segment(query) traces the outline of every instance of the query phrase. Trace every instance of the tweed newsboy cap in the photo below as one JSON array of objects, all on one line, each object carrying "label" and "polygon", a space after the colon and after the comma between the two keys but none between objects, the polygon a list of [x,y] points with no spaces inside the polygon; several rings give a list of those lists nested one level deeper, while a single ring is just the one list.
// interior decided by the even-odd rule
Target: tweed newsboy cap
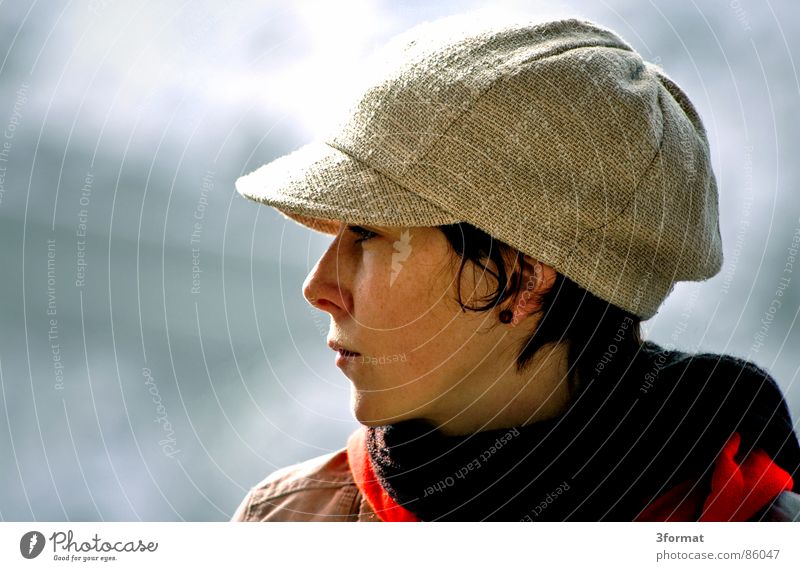
[{"label": "tweed newsboy cap", "polygon": [[336,235],[340,223],[388,226],[430,226],[466,222],[548,265],[599,297],[644,319],[651,318],[678,281],[700,281],[718,273],[722,264],[717,188],[702,120],[684,92],[659,67],[647,62],[616,34],[596,24],[578,19],[463,29],[456,18],[422,24],[392,41],[381,55],[381,73],[373,77],[338,126],[325,136],[236,180],[236,188],[243,196],[277,208],[283,215],[316,230]]}]

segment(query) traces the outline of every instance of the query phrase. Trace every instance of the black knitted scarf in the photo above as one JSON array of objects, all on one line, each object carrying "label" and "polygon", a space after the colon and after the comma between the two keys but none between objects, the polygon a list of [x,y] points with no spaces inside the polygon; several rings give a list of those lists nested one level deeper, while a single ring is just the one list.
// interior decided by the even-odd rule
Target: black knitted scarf
[{"label": "black knitted scarf", "polygon": [[381,484],[395,501],[424,521],[632,521],[649,502],[686,478],[707,479],[715,459],[733,430],[742,436],[738,459],[754,447],[761,448],[794,477],[794,491],[800,491],[800,448],[783,394],[771,376],[755,364],[732,356],[668,350],[648,341],[640,352],[610,376],[595,378],[560,417],[526,426],[483,431],[463,436],[445,436],[427,421],[412,420],[366,429],[370,459]]}]

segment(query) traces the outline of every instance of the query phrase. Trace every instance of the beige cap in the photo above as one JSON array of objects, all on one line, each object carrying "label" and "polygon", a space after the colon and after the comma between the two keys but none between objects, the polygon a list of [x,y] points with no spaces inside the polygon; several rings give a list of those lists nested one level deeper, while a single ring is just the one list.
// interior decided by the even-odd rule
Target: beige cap
[{"label": "beige cap", "polygon": [[274,207],[288,217],[318,231],[335,234],[339,222],[388,226],[431,226],[465,221],[552,267],[597,296],[644,319],[652,317],[677,281],[704,280],[720,272],[722,261],[717,192],[704,126],[688,97],[660,68],[647,62],[612,31],[578,19],[487,27],[466,32],[450,19],[415,27],[387,46],[383,70],[362,93],[342,124],[324,138],[278,159],[235,181],[237,191],[246,197]]}]

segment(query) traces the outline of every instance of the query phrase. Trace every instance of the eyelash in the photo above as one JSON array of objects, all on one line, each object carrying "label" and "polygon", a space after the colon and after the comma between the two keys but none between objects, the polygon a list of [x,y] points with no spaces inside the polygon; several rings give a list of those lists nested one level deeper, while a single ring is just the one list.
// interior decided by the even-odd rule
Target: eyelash
[{"label": "eyelash", "polygon": [[354,241],[356,243],[360,243],[378,235],[374,232],[359,226],[352,225],[348,226],[348,230],[353,233],[360,237]]}]

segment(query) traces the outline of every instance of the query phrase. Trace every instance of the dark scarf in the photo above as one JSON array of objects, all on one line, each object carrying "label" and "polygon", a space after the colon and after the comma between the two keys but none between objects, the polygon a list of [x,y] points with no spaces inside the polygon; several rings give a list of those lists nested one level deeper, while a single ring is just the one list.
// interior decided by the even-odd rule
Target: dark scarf
[{"label": "dark scarf", "polygon": [[685,479],[706,477],[728,437],[736,430],[741,436],[740,455],[757,446],[794,477],[795,491],[800,491],[800,450],[786,403],[777,384],[768,373],[749,362],[731,356],[670,351],[646,341],[644,350],[626,361],[617,359],[617,366],[591,382],[560,417],[523,427],[485,431],[463,436],[445,436],[426,421],[412,420],[367,429],[367,445],[371,462],[382,486],[397,503],[424,521],[631,521],[654,499]]}]

